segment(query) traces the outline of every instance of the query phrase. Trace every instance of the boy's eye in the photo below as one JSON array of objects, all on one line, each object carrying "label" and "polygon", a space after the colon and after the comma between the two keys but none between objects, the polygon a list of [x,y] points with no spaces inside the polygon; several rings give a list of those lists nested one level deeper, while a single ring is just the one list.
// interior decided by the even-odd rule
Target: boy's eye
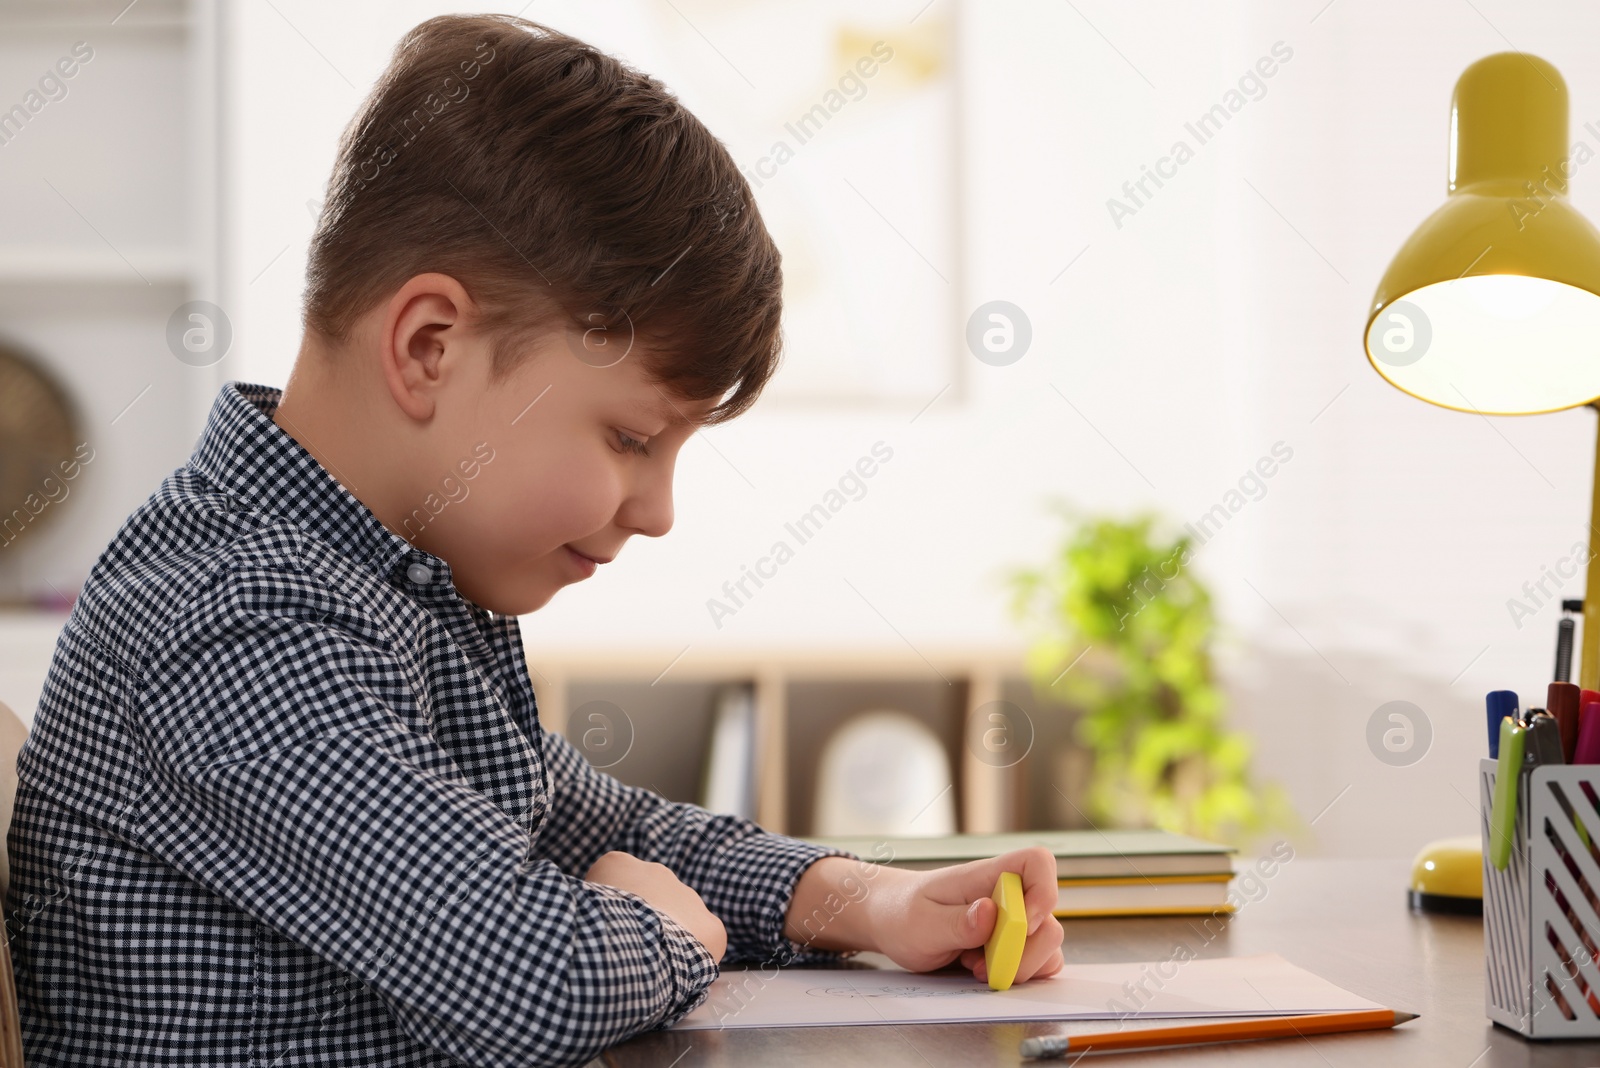
[{"label": "boy's eye", "polygon": [[648,455],[647,443],[633,438],[622,431],[617,429],[616,433],[620,443],[624,449],[641,455]]}]

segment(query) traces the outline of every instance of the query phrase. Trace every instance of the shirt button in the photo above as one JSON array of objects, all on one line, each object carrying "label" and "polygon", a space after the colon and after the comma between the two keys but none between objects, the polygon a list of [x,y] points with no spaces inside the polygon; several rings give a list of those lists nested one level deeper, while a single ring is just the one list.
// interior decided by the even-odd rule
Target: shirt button
[{"label": "shirt button", "polygon": [[409,565],[406,572],[408,579],[419,585],[426,585],[432,581],[433,575],[432,569],[425,563],[418,561]]}]

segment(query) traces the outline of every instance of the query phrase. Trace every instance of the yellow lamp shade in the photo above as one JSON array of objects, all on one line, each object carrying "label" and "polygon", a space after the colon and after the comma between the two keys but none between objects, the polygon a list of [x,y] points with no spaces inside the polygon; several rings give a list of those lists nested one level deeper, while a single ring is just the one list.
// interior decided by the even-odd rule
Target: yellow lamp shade
[{"label": "yellow lamp shade", "polygon": [[1564,80],[1550,63],[1525,53],[1489,55],[1468,67],[1458,81],[1452,99],[1448,197],[1399,250],[1377,288],[1365,330],[1367,357],[1379,374],[1404,392],[1443,407],[1487,414],[1529,414],[1575,407],[1600,398],[1600,232],[1567,202],[1567,179],[1576,167],[1568,157],[1568,99]]}]

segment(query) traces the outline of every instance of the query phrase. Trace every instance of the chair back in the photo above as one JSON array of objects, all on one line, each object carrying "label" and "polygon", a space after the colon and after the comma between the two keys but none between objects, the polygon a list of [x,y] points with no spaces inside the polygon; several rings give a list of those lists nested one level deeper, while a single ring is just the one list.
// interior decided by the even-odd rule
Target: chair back
[{"label": "chair back", "polygon": [[[0,920],[4,919],[4,899],[9,887],[9,863],[5,839],[10,827],[17,784],[17,758],[27,735],[27,728],[9,707],[0,701]],[[7,923],[3,928],[5,935],[4,952],[0,952],[0,1068],[24,1068],[20,1018],[10,948],[10,927]]]}]

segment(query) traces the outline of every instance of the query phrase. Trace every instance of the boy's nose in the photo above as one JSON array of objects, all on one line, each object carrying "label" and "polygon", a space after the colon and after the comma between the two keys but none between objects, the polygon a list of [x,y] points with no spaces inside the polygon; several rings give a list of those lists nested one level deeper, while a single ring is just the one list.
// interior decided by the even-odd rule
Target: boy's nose
[{"label": "boy's nose", "polygon": [[664,536],[672,528],[674,517],[671,483],[668,479],[664,484],[640,487],[639,491],[625,500],[617,516],[618,524],[650,537]]}]

